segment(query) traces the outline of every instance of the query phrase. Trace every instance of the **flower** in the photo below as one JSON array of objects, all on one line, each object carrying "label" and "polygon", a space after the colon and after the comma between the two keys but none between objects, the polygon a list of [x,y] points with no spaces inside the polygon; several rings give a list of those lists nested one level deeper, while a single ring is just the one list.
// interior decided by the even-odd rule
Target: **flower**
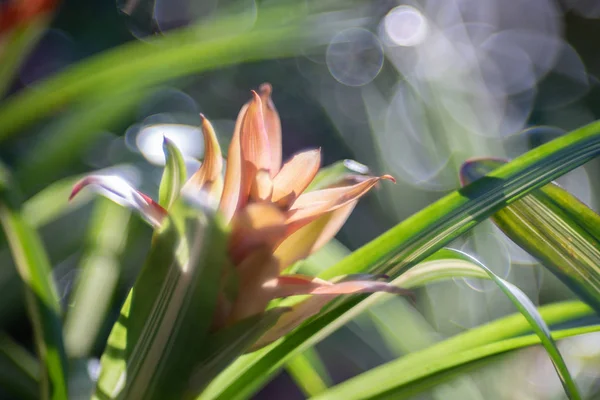
[{"label": "flower", "polygon": [[[222,177],[223,164],[220,147],[211,123],[201,114],[205,151],[204,162],[185,184],[181,191],[203,193],[219,204],[219,211],[231,228],[228,246],[229,256],[234,265],[239,284],[237,296],[231,299],[221,294],[214,323],[215,329],[263,312],[271,300],[294,295],[313,295],[282,316],[276,325],[261,338],[255,347],[266,344],[278,338],[318,311],[334,297],[343,294],[383,291],[394,293],[406,293],[403,289],[374,279],[346,280],[335,283],[319,278],[295,274],[282,274],[286,268],[317,250],[335,236],[352,211],[358,200],[381,180],[395,180],[390,176],[348,176],[338,184],[320,190],[306,191],[319,171],[321,156],[320,149],[301,152],[282,165],[281,136],[281,122],[271,98],[272,87],[268,84],[262,84],[258,92],[252,91],[252,99],[243,106],[238,116],[229,148],[224,181]],[[149,197],[132,188],[116,177],[88,176],[74,186],[71,198],[86,186],[92,185],[110,198],[139,210],[148,222],[158,227],[168,212]]]},{"label": "flower", "polygon": [[36,19],[51,12],[56,6],[59,1],[53,0],[10,0],[0,4],[0,34],[6,33],[21,26],[32,23]]}]

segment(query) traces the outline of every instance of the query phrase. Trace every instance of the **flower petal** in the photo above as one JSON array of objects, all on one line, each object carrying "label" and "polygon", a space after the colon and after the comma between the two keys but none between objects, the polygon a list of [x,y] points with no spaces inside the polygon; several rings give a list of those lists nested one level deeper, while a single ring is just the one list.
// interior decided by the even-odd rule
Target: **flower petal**
[{"label": "flower petal", "polygon": [[256,201],[271,201],[273,190],[273,182],[268,171],[264,170],[260,170],[256,173],[250,192],[250,198]]},{"label": "flower petal", "polygon": [[220,146],[213,127],[207,118],[200,114],[202,122],[202,128],[204,139],[204,159],[201,166],[192,176],[186,184],[186,190],[192,188],[200,190],[204,190],[209,193],[212,197],[218,199],[221,195],[223,184],[221,175],[223,166],[223,161]]},{"label": "flower petal", "polygon": [[319,249],[336,235],[347,219],[358,201],[354,201],[338,209],[325,214],[296,231],[284,240],[275,250],[274,255],[279,261],[282,269],[284,269],[296,262],[305,258]]},{"label": "flower petal", "polygon": [[319,170],[321,159],[321,153],[320,148],[299,153],[286,163],[273,180],[273,192],[272,201],[284,208],[289,207],[296,199],[309,185]]},{"label": "flower petal", "polygon": [[369,177],[363,181],[350,186],[338,187],[319,190],[301,194],[289,209],[287,222],[288,226],[288,235],[294,232],[327,212],[333,211],[357,200],[365,194],[382,179],[389,180],[395,182],[394,178],[389,175],[384,175],[380,177]]},{"label": "flower petal", "polygon": [[271,160],[271,165],[270,172],[272,178],[280,171],[282,160],[282,154],[281,123],[279,115],[271,98],[272,86],[268,83],[263,83],[259,88],[259,93],[262,103],[262,110],[264,118],[265,126],[269,141]]},{"label": "flower petal", "polygon": [[241,127],[248,108],[248,103],[242,107],[239,113],[236,122],[232,139],[228,151],[224,185],[219,208],[224,218],[225,222],[229,222],[232,218],[237,208],[239,200],[241,187],[241,160],[240,133]]},{"label": "flower petal", "polygon": [[265,247],[257,249],[247,257],[237,268],[239,275],[239,284],[238,295],[234,303],[229,319],[229,323],[263,312],[271,299],[271,291],[263,288],[264,282],[271,280],[277,277],[279,272],[279,268],[276,260],[272,257],[270,248]]},{"label": "flower petal", "polygon": [[242,162],[241,169],[241,186],[240,197],[238,203],[238,209],[245,206],[252,187],[254,183],[257,172],[261,170],[270,171],[271,164],[270,147],[265,127],[262,109],[262,102],[259,95],[256,92],[252,91],[253,98],[250,102],[240,130],[240,141]]},{"label": "flower petal", "polygon": [[272,294],[273,298],[284,297],[299,295],[336,295],[362,293],[385,292],[399,294],[407,294],[412,293],[406,290],[385,282],[370,280],[348,280],[337,283],[333,283],[319,278],[300,275],[283,275],[264,283],[264,287],[270,289]]},{"label": "flower petal", "polygon": [[251,203],[237,214],[232,222],[232,230],[229,242],[229,253],[234,264],[238,264],[244,260],[249,254],[259,247],[267,247],[272,250],[285,234],[286,230],[284,214],[276,207],[268,203]]},{"label": "flower petal", "polygon": [[156,227],[160,226],[163,220],[167,215],[167,211],[148,196],[138,191],[134,188],[121,177],[114,175],[109,176],[95,175],[91,175],[84,178],[75,184],[69,199],[70,200],[76,196],[82,189],[89,186],[99,193],[121,205],[135,209],[152,225]]},{"label": "flower petal", "polygon": [[[280,338],[294,329],[307,319],[315,315],[328,303],[340,294],[360,293],[365,292],[383,291],[400,294],[404,294],[412,296],[412,292],[383,282],[369,281],[348,281],[337,283],[326,282],[328,284],[318,285],[322,280],[297,275],[293,276],[280,276],[275,283],[281,282],[283,286],[304,286],[319,296],[314,296],[300,302],[293,306],[291,311],[282,315],[275,325],[270,329],[252,346],[251,351],[256,350],[269,344]],[[301,294],[299,289],[289,289],[289,293]],[[315,293],[316,288],[321,288]],[[272,281],[269,285],[274,286]]]}]

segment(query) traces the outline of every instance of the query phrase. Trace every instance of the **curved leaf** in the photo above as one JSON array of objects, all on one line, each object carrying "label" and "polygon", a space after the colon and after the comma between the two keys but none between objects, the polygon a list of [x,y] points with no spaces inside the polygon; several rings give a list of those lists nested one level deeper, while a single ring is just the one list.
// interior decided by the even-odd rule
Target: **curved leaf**
[{"label": "curved leaf", "polygon": [[51,267],[41,240],[37,233],[24,219],[14,192],[9,189],[8,172],[0,169],[0,221],[8,241],[18,271],[25,286],[26,302],[32,325],[38,355],[41,361],[40,386],[40,398],[45,399],[67,399],[67,365],[62,336],[62,327],[60,317],[60,307],[56,289],[52,280]]},{"label": "curved leaf", "polygon": [[533,331],[537,334],[541,342],[548,354],[556,370],[567,395],[571,399],[581,399],[579,392],[559,351],[553,339],[549,328],[544,321],[535,306],[527,296],[516,286],[500,278],[496,275],[487,267],[468,255],[457,250],[452,250],[457,253],[461,253],[466,257],[470,258],[474,264],[476,264],[488,274],[490,279],[494,281],[504,294],[508,297],[527,320],[531,326]]},{"label": "curved leaf", "polygon": [[[541,260],[544,265],[584,300],[600,313],[600,216],[586,206],[575,197],[554,183],[550,183],[495,213],[491,218],[504,233],[528,252]],[[462,180],[468,182],[474,181],[483,175],[505,164],[505,162],[497,159],[479,159],[464,164],[461,170]]]}]

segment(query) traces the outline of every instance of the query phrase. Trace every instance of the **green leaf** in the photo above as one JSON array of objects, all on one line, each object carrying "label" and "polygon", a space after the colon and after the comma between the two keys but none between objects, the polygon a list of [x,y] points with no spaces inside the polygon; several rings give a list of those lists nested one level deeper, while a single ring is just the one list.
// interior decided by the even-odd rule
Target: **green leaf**
[{"label": "green leaf", "polygon": [[175,143],[166,137],[164,137],[163,146],[166,162],[159,189],[159,204],[168,211],[180,195],[180,193],[182,188],[185,183],[187,174],[184,160],[182,155]]},{"label": "green leaf", "polygon": [[264,332],[268,330],[287,309],[283,308],[273,308],[260,315],[253,316],[240,321],[233,325],[210,335],[202,344],[200,352],[201,354],[199,363],[193,366],[193,372],[190,381],[191,383],[188,389],[188,395],[194,396],[207,386],[219,373],[238,357],[242,355]]},{"label": "green leaf", "polygon": [[[13,96],[0,107],[0,141],[4,140],[20,130],[57,110],[76,99],[83,100],[113,92],[141,90],[165,81],[244,61],[254,61],[269,58],[294,56],[302,46],[315,41],[321,42],[341,27],[334,19],[323,25],[319,19],[310,20],[310,16],[299,13],[296,5],[261,8],[260,17],[252,28],[248,29],[248,14],[240,14],[220,17],[203,24],[172,31],[167,35],[154,38],[147,41],[133,41],[80,62],[29,89],[24,90]],[[289,21],[290,10],[295,11],[296,20]],[[280,24],[282,19],[289,23]]]},{"label": "green leaf", "polygon": [[187,391],[193,368],[200,360],[209,332],[217,299],[221,268],[226,262],[226,235],[220,222],[194,208],[188,208],[181,223],[175,223],[169,218],[155,236],[147,260],[122,309],[121,314],[111,333],[101,361],[102,368],[94,398],[154,399],[179,398]]},{"label": "green leaf", "polygon": [[[289,355],[297,353],[313,345],[341,326],[340,320],[346,321],[351,318],[345,318],[348,314],[353,317],[352,307],[357,302],[348,302],[334,310],[308,322],[283,339],[256,352],[241,357],[212,382],[198,399],[242,399],[247,398],[264,384],[273,373],[277,372]],[[517,313],[470,330],[427,348],[418,360],[425,365],[434,361],[442,354],[452,354],[472,348],[530,332],[530,324],[521,314]],[[548,325],[572,321],[585,316],[593,315],[593,310],[582,302],[564,302],[540,307],[539,312]]]},{"label": "green leaf", "polygon": [[98,198],[94,207],[89,232],[80,267],[81,272],[70,299],[72,306],[68,309],[64,325],[65,346],[68,355],[73,358],[89,356],[96,342],[103,323],[109,311],[119,279],[120,273],[119,258],[123,250],[128,232],[128,224],[131,214],[129,210],[120,206],[105,198]]},{"label": "green leaf", "polygon": [[138,90],[128,91],[124,89],[120,89],[103,96],[97,95],[93,97],[75,105],[60,117],[48,121],[41,132],[39,137],[25,153],[21,155],[17,165],[15,174],[22,190],[28,194],[41,190],[58,178],[62,178],[65,171],[69,165],[80,160],[82,153],[92,150],[97,138],[109,131],[122,128],[118,123],[131,115],[142,99],[148,96],[150,90]]},{"label": "green leaf", "polygon": [[0,333],[0,387],[8,393],[20,399],[35,400],[39,398],[39,394],[40,366],[37,360],[26,350],[4,333]]},{"label": "green leaf", "polygon": [[[534,189],[541,187],[557,177],[581,165],[598,155],[600,151],[600,122],[595,122],[532,150],[494,171],[483,179],[448,195],[408,218],[376,239],[354,252],[339,263],[323,272],[320,277],[327,279],[342,275],[365,272],[374,273],[386,273],[393,276],[397,276],[505,206],[519,199]],[[237,361],[210,385],[202,399],[219,399],[239,398],[250,395],[259,388],[291,357],[314,344],[341,326],[365,308],[364,304],[352,310],[363,298],[352,297],[335,303],[311,320],[306,322],[285,338],[260,351]],[[367,302],[383,298],[380,293],[367,297]]]},{"label": "green leaf", "polygon": [[308,397],[314,396],[326,390],[330,386],[332,381],[328,374],[326,369],[317,352],[314,348],[310,348],[292,358],[286,365],[286,370],[304,394]]},{"label": "green leaf", "polygon": [[20,210],[20,203],[15,193],[11,189],[7,170],[0,169],[0,220],[20,276],[25,285],[26,301],[28,311],[33,327],[33,331],[38,355],[41,361],[40,386],[40,399],[67,399],[67,366],[62,337],[62,329],[60,317],[60,307],[56,289],[52,280],[51,267],[41,240],[35,230],[27,224]]},{"label": "green leaf", "polygon": [[[579,392],[559,351],[551,335],[550,330],[531,301],[518,287],[498,277],[488,268],[476,260],[463,253],[464,256],[471,258],[473,263],[483,269],[502,291],[513,303],[530,324],[533,330],[538,336],[541,342],[548,354],[561,381],[566,393],[570,399],[581,399]],[[460,253],[457,249],[453,251]]]},{"label": "green leaf", "polygon": [[[403,357],[379,367],[375,368],[330,389],[321,395],[314,398],[319,400],[334,399],[370,399],[381,398],[400,399],[411,398],[417,394],[458,374],[475,367],[480,367],[493,356],[540,343],[540,337],[536,335],[528,335],[494,342],[479,346],[472,346],[459,352],[433,354],[431,350],[436,346]],[[600,325],[594,325],[556,331],[551,334],[554,340],[600,331]],[[441,378],[438,374],[444,374]]]},{"label": "green leaf", "polygon": [[91,193],[85,193],[81,195],[69,202],[67,200],[75,183],[82,178],[81,174],[76,176],[68,177],[53,183],[36,194],[23,203],[22,210],[23,218],[33,227],[41,227],[57,219],[68,212],[86,203],[92,198]]},{"label": "green leaf", "polygon": [[[492,219],[504,233],[528,252],[536,257],[552,272],[584,300],[600,313],[600,216],[586,206],[575,197],[552,182],[494,214]],[[461,174],[463,181],[470,182],[506,163],[496,159],[481,159],[465,163],[462,168]]]}]

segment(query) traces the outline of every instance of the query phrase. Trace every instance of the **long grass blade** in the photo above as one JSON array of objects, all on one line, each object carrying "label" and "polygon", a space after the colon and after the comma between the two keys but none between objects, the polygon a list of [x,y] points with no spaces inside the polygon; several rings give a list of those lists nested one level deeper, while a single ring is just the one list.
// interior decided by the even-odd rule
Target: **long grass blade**
[{"label": "long grass blade", "polygon": [[[435,359],[431,358],[430,349],[411,354],[362,374],[330,389],[321,395],[314,398],[319,400],[332,399],[378,399],[385,398],[402,399],[409,398],[466,370],[469,367],[482,366],[482,362],[489,361],[491,357],[540,343],[540,337],[536,335],[527,335],[519,337],[507,339],[489,343],[481,346],[475,346],[456,353],[447,354],[439,353]],[[557,340],[578,335],[600,331],[600,325],[593,325],[552,332],[552,339]],[[446,373],[445,379],[435,379],[437,374]]]},{"label": "long grass blade", "polygon": [[0,170],[0,221],[10,247],[19,274],[25,286],[26,300],[27,307],[33,328],[37,352],[41,361],[40,384],[40,399],[67,399],[67,365],[62,336],[62,328],[60,316],[60,307],[56,289],[52,280],[51,267],[41,240],[36,231],[27,224],[22,215],[18,198],[10,188],[9,177],[6,171]]}]

